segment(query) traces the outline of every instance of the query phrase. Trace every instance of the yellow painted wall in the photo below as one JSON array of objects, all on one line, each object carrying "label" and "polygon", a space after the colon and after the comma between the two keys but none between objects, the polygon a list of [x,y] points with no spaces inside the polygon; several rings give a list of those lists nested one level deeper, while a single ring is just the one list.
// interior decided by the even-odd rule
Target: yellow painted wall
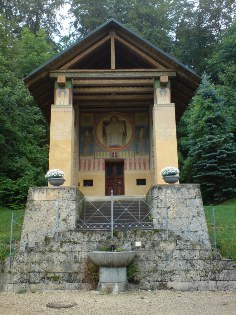
[{"label": "yellow painted wall", "polygon": [[163,105],[158,105],[154,106],[153,111],[153,125],[154,134],[153,132],[154,144],[154,157],[156,165],[155,170],[155,176],[157,184],[165,184],[160,173],[161,169],[168,166],[173,166],[178,168],[177,142],[176,134],[175,113],[175,109],[174,104],[167,104]]},{"label": "yellow painted wall", "polygon": [[[86,196],[105,196],[105,172],[103,173],[83,173],[79,172],[79,176],[78,180],[79,186],[80,191]],[[91,187],[84,187],[83,184],[83,180],[93,180],[93,186]]]},{"label": "yellow painted wall", "polygon": [[[126,171],[125,174],[125,195],[135,196],[146,195],[151,185],[151,172],[149,171]],[[136,179],[146,179],[146,185],[136,185]]]},{"label": "yellow painted wall", "polygon": [[[128,171],[124,170],[124,181],[125,195],[134,196],[145,195],[149,189],[151,185],[151,171]],[[83,173],[79,172],[79,178],[78,182],[80,191],[86,196],[105,196],[105,173]],[[93,187],[83,187],[83,180],[93,180]],[[136,185],[136,179],[146,179],[146,185]]]}]

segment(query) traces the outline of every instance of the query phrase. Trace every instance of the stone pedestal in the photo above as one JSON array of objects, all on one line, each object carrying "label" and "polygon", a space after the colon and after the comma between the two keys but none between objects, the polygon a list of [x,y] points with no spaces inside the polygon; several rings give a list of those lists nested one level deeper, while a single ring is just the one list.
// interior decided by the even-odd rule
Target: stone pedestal
[{"label": "stone pedestal", "polygon": [[127,287],[128,282],[127,279],[127,267],[134,258],[136,254],[134,251],[109,252],[95,251],[90,253],[89,252],[89,256],[95,265],[99,266],[99,277],[98,290],[102,291],[106,291],[108,293],[116,293],[124,291]]},{"label": "stone pedestal", "polygon": [[116,293],[121,292],[127,289],[127,283],[128,285],[127,278],[127,269],[126,267],[114,268],[104,267],[100,267],[99,270],[99,277],[98,290],[102,291],[106,291],[108,293]]}]

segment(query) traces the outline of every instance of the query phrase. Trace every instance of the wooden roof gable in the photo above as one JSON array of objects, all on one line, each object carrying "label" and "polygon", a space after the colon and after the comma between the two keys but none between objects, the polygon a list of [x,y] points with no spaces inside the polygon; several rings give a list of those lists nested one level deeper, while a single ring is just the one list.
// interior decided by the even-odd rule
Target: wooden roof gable
[{"label": "wooden roof gable", "polygon": [[42,66],[38,68],[28,75],[24,80],[36,101],[46,114],[50,112],[50,106],[53,102],[53,95],[54,79],[51,77],[53,72],[60,72],[66,74],[70,73],[70,78],[75,78],[75,73],[77,73],[76,79],[86,78],[85,72],[90,73],[90,78],[94,76],[94,73],[104,70],[109,71],[105,77],[109,79],[109,73],[114,72],[121,73],[116,79],[122,78],[122,71],[133,71],[141,74],[135,78],[142,79],[141,70],[151,71],[169,72],[176,73],[176,78],[172,80],[172,101],[176,103],[177,111],[177,116],[180,117],[194,93],[199,83],[200,79],[194,72],[178,61],[164,52],[160,49],[113,19],[111,19],[96,29],[67,49],[57,55]]}]

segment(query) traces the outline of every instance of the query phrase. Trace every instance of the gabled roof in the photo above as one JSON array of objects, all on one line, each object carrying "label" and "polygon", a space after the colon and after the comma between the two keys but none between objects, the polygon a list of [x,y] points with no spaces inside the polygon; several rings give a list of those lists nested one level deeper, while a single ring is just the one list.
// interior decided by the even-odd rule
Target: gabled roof
[{"label": "gabled roof", "polygon": [[65,73],[69,71],[74,72],[78,71],[107,70],[111,70],[111,56],[109,55],[111,51],[111,43],[110,39],[114,38],[116,45],[116,68],[114,71],[137,70],[146,69],[161,71],[172,71],[176,72],[176,77],[172,81],[172,101],[176,103],[177,113],[179,119],[199,84],[200,78],[192,70],[139,35],[135,33],[114,19],[110,19],[68,48],[51,59],[43,65],[39,67],[29,74],[24,80],[32,94],[41,108],[46,114],[50,112],[50,106],[53,102],[53,95],[54,79],[50,77],[50,72],[58,70]]}]

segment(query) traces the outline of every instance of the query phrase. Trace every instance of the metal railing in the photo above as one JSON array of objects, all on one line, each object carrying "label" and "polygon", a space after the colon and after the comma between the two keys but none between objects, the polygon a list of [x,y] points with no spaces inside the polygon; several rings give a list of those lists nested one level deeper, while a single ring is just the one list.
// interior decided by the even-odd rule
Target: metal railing
[{"label": "metal railing", "polygon": [[114,230],[142,229],[153,229],[152,211],[150,206],[147,202],[145,198],[141,197],[114,196],[112,191],[110,196],[104,199],[96,200],[92,201],[84,197],[85,205],[83,212],[78,221],[75,227],[79,230],[110,230],[113,237]]}]

